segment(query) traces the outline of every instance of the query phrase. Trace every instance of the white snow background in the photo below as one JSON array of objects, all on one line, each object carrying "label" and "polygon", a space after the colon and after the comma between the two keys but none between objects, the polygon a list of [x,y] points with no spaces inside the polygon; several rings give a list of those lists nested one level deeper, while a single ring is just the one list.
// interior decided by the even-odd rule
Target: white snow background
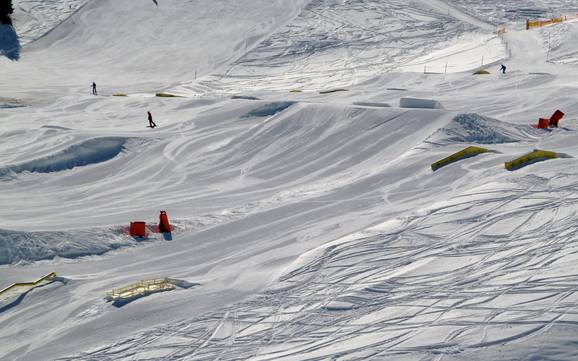
[{"label": "white snow background", "polygon": [[[388,0],[156,0],[14,0],[14,29],[0,25],[0,237],[0,289],[16,282],[30,282],[54,270],[59,281],[8,297],[0,295],[0,360],[575,360],[578,351],[578,21],[525,31],[525,18],[578,14],[576,1]],[[104,299],[106,292],[133,282],[161,277],[185,280],[194,287],[155,294],[116,308]],[[153,233],[147,240],[137,241],[122,232],[134,220],[157,223],[159,210],[166,210],[175,228],[171,241]],[[569,155],[508,172],[503,164],[536,148]],[[432,172],[429,164],[473,144],[493,150]],[[545,131],[529,126],[559,109],[566,113],[561,128]],[[437,109],[400,107],[402,98],[432,99],[442,104]],[[146,112],[151,110],[158,128],[147,128]],[[90,83],[97,83],[99,96],[91,96]],[[508,28],[503,38],[495,34],[502,25]],[[501,62],[509,66],[506,74],[498,73]],[[471,75],[483,67],[490,75]],[[180,97],[155,97],[160,91]]]}]

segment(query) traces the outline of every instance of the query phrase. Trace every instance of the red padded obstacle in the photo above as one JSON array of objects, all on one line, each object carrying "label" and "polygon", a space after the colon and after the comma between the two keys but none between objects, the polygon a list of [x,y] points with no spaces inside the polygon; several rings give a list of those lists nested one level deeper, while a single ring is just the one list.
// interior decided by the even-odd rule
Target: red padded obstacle
[{"label": "red padded obstacle", "polygon": [[531,125],[534,127],[540,129],[546,129],[549,127],[550,121],[549,119],[541,118],[540,117],[539,122],[537,125]]},{"label": "red padded obstacle", "polygon": [[159,231],[163,233],[170,233],[171,231],[171,225],[170,225],[166,211],[160,211],[159,222]]},{"label": "red padded obstacle", "polygon": [[549,121],[549,126],[553,127],[557,127],[559,126],[559,122],[564,116],[566,114],[559,110],[556,110],[556,111],[551,117]]},{"label": "red padded obstacle", "polygon": [[146,223],[141,221],[137,221],[135,222],[131,222],[129,232],[130,236],[135,237],[146,237]]}]

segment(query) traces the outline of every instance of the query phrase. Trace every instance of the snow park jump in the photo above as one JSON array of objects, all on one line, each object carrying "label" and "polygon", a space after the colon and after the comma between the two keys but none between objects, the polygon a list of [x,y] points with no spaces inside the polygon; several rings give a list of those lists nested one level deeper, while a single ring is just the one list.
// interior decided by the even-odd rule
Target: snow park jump
[{"label": "snow park jump", "polygon": [[[578,196],[578,22],[574,18],[525,31],[525,20],[551,19],[576,9],[576,0],[412,0],[222,0],[94,1],[12,0],[11,25],[0,25],[0,288],[0,323],[0,361],[261,360],[449,361],[578,360]],[[58,277],[27,283],[53,271]],[[540,130],[529,126],[543,118]]]}]

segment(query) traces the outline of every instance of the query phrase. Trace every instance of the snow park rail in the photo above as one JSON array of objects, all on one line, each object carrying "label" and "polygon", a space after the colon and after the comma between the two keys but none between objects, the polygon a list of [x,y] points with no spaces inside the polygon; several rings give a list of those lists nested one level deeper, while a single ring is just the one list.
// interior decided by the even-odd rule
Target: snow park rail
[{"label": "snow park rail", "polygon": [[513,171],[531,164],[542,161],[550,159],[554,159],[559,158],[559,154],[555,152],[549,151],[539,150],[537,149],[533,151],[520,157],[508,162],[505,162],[505,168],[508,170]]},{"label": "snow park rail", "polygon": [[53,281],[57,276],[55,272],[51,272],[35,281],[31,282],[21,283],[15,283],[1,290],[0,291],[0,295],[4,294],[5,293],[14,288],[21,287],[33,287],[44,281]]},{"label": "snow park rail", "polygon": [[526,20],[526,30],[528,30],[536,28],[540,28],[547,25],[557,24],[562,23],[565,21],[569,20],[568,16],[561,16],[558,18],[554,18],[546,20],[529,20],[531,19]]},{"label": "snow park rail", "polygon": [[122,288],[114,289],[106,294],[106,299],[109,301],[122,302],[149,295],[149,294],[176,289],[175,281],[165,277],[165,278],[149,280],[142,280]]},{"label": "snow park rail", "polygon": [[435,171],[441,168],[458,161],[479,155],[480,154],[489,152],[489,150],[485,148],[470,146],[460,151],[432,164],[431,167],[433,171]]}]

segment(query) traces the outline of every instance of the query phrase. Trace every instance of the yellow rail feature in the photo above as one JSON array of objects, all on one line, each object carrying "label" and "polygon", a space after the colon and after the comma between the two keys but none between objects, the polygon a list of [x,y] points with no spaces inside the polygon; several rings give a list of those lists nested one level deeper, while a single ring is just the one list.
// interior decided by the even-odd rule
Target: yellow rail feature
[{"label": "yellow rail feature", "polygon": [[175,289],[175,282],[169,278],[160,278],[162,279],[142,280],[130,285],[120,288],[114,289],[106,294],[106,299],[110,301],[121,301],[128,300],[149,295],[150,294]]},{"label": "yellow rail feature", "polygon": [[559,154],[555,152],[549,151],[539,150],[537,149],[525,155],[513,160],[509,162],[505,162],[505,168],[512,171],[537,162],[542,161],[549,159],[554,159],[559,157]]},{"label": "yellow rail feature", "polygon": [[0,291],[0,295],[14,288],[21,287],[33,287],[44,281],[53,281],[57,276],[55,272],[51,272],[37,280],[32,282],[22,283],[15,283],[1,290]]},{"label": "yellow rail feature", "polygon": [[489,152],[489,150],[481,147],[470,146],[452,155],[434,163],[431,166],[432,170],[435,171],[443,167],[455,162],[472,157],[476,156],[480,154]]},{"label": "yellow rail feature", "polygon": [[318,93],[321,94],[329,94],[339,92],[347,92],[348,90],[349,89],[339,88],[337,89],[323,90]]},{"label": "yellow rail feature", "polygon": [[159,92],[155,94],[156,97],[173,98],[180,98],[183,96],[180,96],[168,93]]},{"label": "yellow rail feature", "polygon": [[567,17],[563,16],[546,20],[527,20],[526,23],[526,30],[528,30],[554,24],[561,23],[567,20]]}]

